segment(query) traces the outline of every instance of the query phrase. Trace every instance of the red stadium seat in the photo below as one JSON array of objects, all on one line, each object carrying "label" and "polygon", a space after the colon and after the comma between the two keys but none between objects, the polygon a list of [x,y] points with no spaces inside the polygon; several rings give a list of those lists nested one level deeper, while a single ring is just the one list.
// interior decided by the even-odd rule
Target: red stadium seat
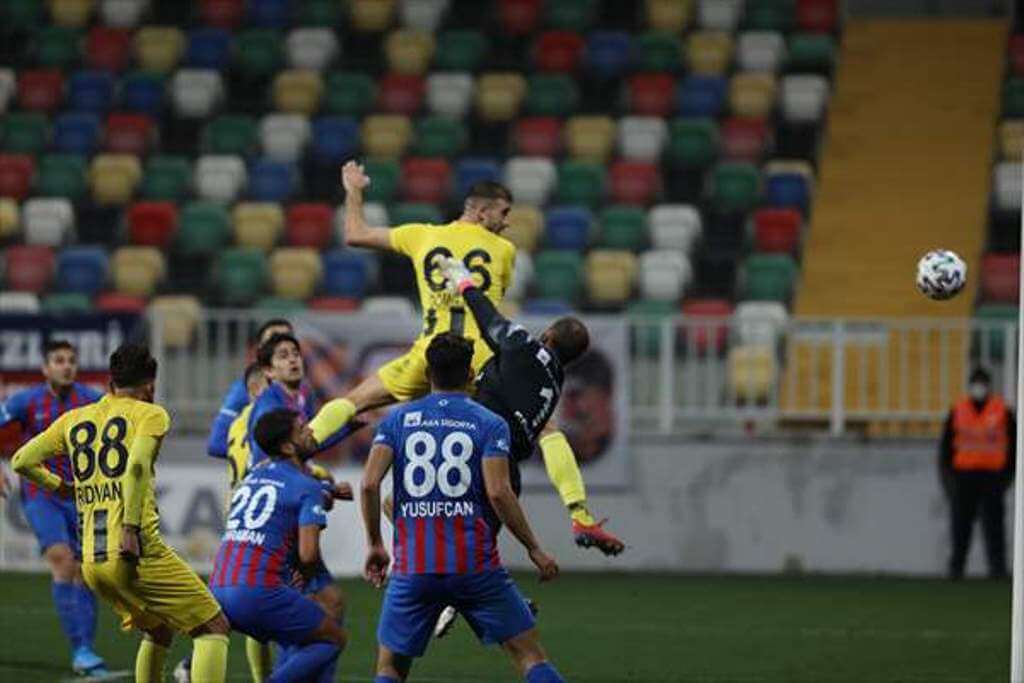
[{"label": "red stadium seat", "polygon": [[379,81],[378,94],[378,107],[385,112],[403,114],[409,116],[416,114],[423,107],[426,91],[425,81],[423,76],[391,73],[385,76]]},{"label": "red stadium seat", "polygon": [[9,197],[20,200],[27,196],[32,185],[35,167],[33,158],[27,155],[5,155],[0,155],[0,196]]},{"label": "red stadium seat", "polygon": [[51,111],[57,108],[63,99],[64,93],[64,81],[62,73],[58,70],[44,69],[22,71],[19,75],[17,93],[19,106],[24,109],[42,111]]},{"label": "red stadium seat", "polygon": [[1015,76],[1024,76],[1024,34],[1017,34],[1011,37],[1009,44],[1009,58],[1012,71]]},{"label": "red stadium seat", "polygon": [[519,155],[524,156],[540,156],[551,157],[557,155],[561,147],[562,124],[560,119],[553,117],[528,117],[517,120],[514,130],[515,146]]},{"label": "red stadium seat", "polygon": [[244,0],[203,0],[200,4],[200,13],[203,23],[211,26],[228,29],[233,29],[241,23],[245,12],[245,5]]},{"label": "red stadium seat", "polygon": [[86,61],[94,69],[106,70],[118,72],[124,69],[131,55],[132,39],[132,33],[126,29],[98,26],[90,29],[86,43]]},{"label": "red stadium seat", "polygon": [[542,34],[535,46],[535,63],[540,70],[554,72],[572,72],[577,68],[584,49],[584,41],[578,34],[567,31],[550,31]]},{"label": "red stadium seat", "polygon": [[[717,353],[722,353],[726,345],[729,331],[728,322],[724,320],[719,324],[709,321],[708,325],[704,326],[700,325],[700,318],[727,318],[732,315],[733,309],[731,302],[721,299],[692,299],[684,302],[681,309],[688,322],[694,324],[689,328],[693,330],[693,342],[699,353],[705,353],[712,346]],[[684,338],[682,342],[685,349],[690,340]]]},{"label": "red stadium seat", "polygon": [[145,298],[117,292],[106,292],[99,295],[95,301],[95,305],[96,309],[102,312],[113,313],[142,313],[146,307],[146,302]]},{"label": "red stadium seat", "polygon": [[143,246],[151,246],[163,249],[169,248],[178,225],[178,210],[175,203],[163,201],[154,201],[150,202],[138,202],[129,209],[128,214],[129,237],[132,244]]},{"label": "red stadium seat", "polygon": [[836,29],[838,22],[838,13],[837,0],[798,0],[796,11],[797,26],[801,31],[816,32],[830,32]]},{"label": "red stadium seat", "polygon": [[532,33],[538,24],[541,7],[541,0],[500,0],[499,14],[503,32],[509,35],[526,35]]},{"label": "red stadium seat", "polygon": [[40,293],[45,290],[54,272],[55,260],[53,253],[49,247],[19,245],[9,247],[4,253],[6,265],[5,281],[7,289]]},{"label": "red stadium seat", "polygon": [[130,154],[141,156],[146,153],[153,139],[153,124],[150,118],[144,115],[134,114],[116,113],[110,115],[107,120],[106,133],[106,150],[113,153]]},{"label": "red stadium seat", "polygon": [[444,158],[410,158],[403,163],[402,172],[403,197],[410,202],[441,203],[447,199],[451,185],[451,166]]},{"label": "red stadium seat", "polygon": [[289,206],[286,217],[286,240],[289,245],[303,247],[309,247],[321,249],[329,246],[332,240],[333,230],[333,219],[331,207],[327,204],[315,203],[302,203]]},{"label": "red stadium seat", "polygon": [[639,74],[630,78],[628,86],[629,94],[630,110],[637,114],[651,116],[666,117],[671,114],[675,105],[675,80],[668,74],[659,73],[657,74]]},{"label": "red stadium seat", "polygon": [[1016,302],[1019,296],[1018,283],[1020,264],[1020,253],[988,253],[983,256],[981,267],[981,287],[983,299],[987,302]]},{"label": "red stadium seat", "polygon": [[797,209],[789,208],[764,208],[756,211],[754,215],[754,233],[755,249],[759,252],[794,253],[799,246],[801,217],[800,213]]},{"label": "red stadium seat", "polygon": [[341,313],[357,311],[360,307],[360,301],[354,298],[342,297],[319,297],[311,300],[308,305],[310,310],[326,312],[334,312]]},{"label": "red stadium seat", "polygon": [[760,118],[746,118],[735,117],[725,120],[720,127],[721,148],[724,155],[728,160],[758,162],[762,156],[765,149],[768,133],[768,127],[765,120]]},{"label": "red stadium seat", "polygon": [[660,173],[657,165],[652,163],[632,161],[616,161],[611,167],[609,176],[610,182],[610,194],[613,202],[621,204],[645,205],[652,202],[658,194]]}]

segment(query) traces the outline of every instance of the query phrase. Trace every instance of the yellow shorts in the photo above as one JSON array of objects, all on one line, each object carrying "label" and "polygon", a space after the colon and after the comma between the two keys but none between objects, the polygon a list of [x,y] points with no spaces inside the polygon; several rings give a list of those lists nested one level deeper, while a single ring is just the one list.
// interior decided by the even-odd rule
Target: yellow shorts
[{"label": "yellow shorts", "polygon": [[[405,354],[381,366],[376,373],[385,387],[398,402],[405,402],[419,398],[430,392],[430,385],[426,375],[427,361],[425,356],[426,350],[432,337],[420,337]],[[492,350],[482,340],[478,339],[474,341],[474,354],[472,363],[473,375],[476,375],[493,354]]]},{"label": "yellow shorts", "polygon": [[123,629],[137,628],[145,631],[164,624],[185,635],[214,618],[222,609],[199,576],[172,549],[168,548],[156,556],[142,558],[136,566],[119,559],[98,563],[83,563],[82,568],[83,578],[92,591],[109,603],[121,618]]}]

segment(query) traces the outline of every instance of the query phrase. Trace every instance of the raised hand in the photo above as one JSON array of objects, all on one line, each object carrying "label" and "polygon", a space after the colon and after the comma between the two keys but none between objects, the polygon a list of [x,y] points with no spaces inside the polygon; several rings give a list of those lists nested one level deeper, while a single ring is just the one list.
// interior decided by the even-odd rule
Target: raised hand
[{"label": "raised hand", "polygon": [[371,183],[370,179],[362,165],[354,161],[349,161],[344,164],[342,168],[342,184],[347,193],[357,193],[361,191]]}]

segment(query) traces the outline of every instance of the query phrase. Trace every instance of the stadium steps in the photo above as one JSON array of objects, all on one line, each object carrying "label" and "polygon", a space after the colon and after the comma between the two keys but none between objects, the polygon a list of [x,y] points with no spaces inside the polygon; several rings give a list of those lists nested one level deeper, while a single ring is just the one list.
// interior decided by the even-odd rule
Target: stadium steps
[{"label": "stadium steps", "polygon": [[[1001,21],[871,21],[850,21],[844,38],[820,174],[820,189],[805,250],[794,314],[801,317],[921,317],[968,318],[973,303],[976,277],[970,277],[966,292],[952,302],[934,303],[921,296],[913,286],[914,266],[923,252],[940,246],[960,252],[976,276],[984,234],[976,228],[985,215],[989,181],[993,127],[996,120],[1006,26]],[[969,340],[963,329],[940,334],[896,333],[887,337],[867,329],[851,336],[846,346],[846,404],[859,409],[912,412],[945,409],[961,391]],[[789,341],[787,366],[782,387],[783,414],[797,421],[831,406],[831,348],[825,348],[811,335]],[[863,424],[870,433],[889,434],[893,428],[888,423]],[[931,434],[937,425],[924,421],[909,431]],[[862,382],[862,365],[871,373],[879,381]],[[948,377],[938,371],[945,362]]]}]

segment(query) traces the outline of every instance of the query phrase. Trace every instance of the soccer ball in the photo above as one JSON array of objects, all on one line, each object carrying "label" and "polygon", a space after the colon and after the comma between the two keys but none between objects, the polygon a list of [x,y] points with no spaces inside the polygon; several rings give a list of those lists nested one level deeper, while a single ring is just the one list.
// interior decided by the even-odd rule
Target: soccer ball
[{"label": "soccer ball", "polygon": [[944,300],[952,298],[960,292],[966,284],[967,268],[966,264],[955,252],[947,250],[934,250],[926,253],[918,262],[916,280],[916,286],[921,293],[934,300]]}]

